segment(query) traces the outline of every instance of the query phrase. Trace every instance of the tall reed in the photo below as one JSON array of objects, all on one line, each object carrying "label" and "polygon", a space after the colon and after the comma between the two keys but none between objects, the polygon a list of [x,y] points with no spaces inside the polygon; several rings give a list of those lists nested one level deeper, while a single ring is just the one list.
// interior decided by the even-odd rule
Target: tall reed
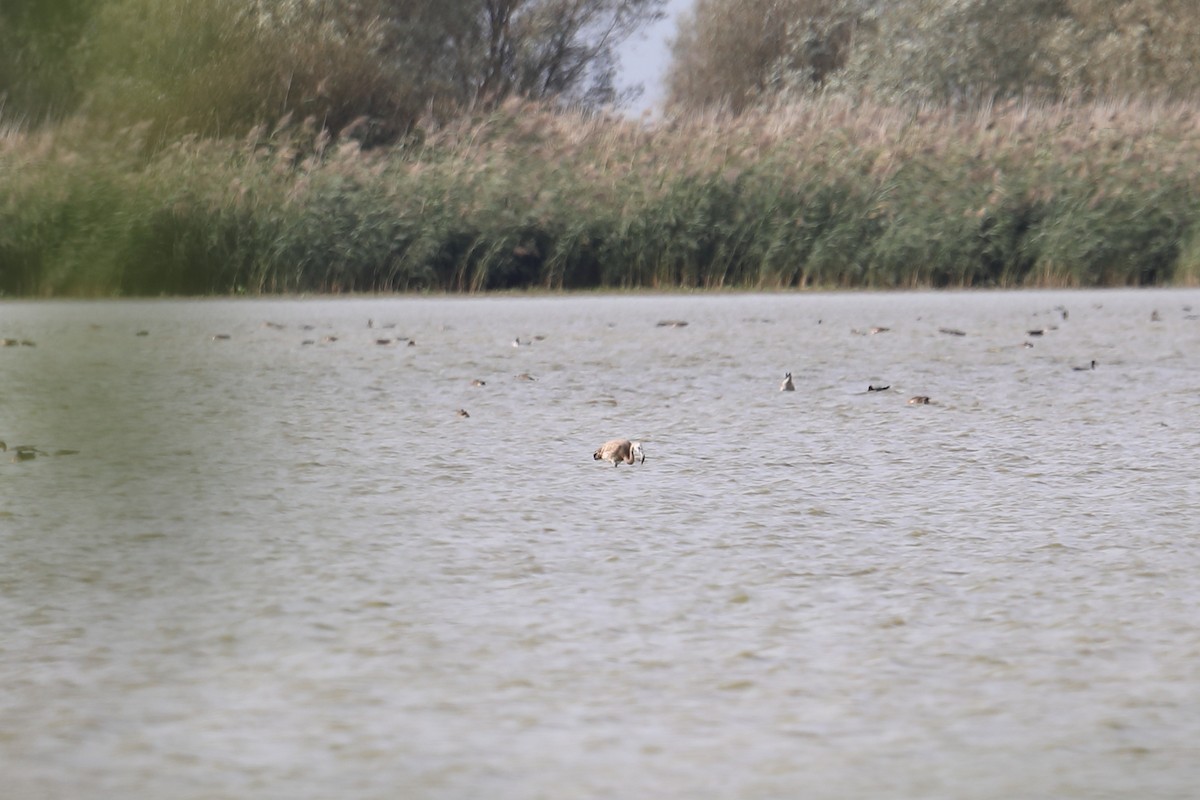
[{"label": "tall reed", "polygon": [[320,129],[310,120],[258,128],[240,140],[187,137],[155,150],[136,126],[102,138],[78,122],[31,133],[10,125],[0,136],[0,291],[12,294],[199,294],[241,292],[476,291],[516,288],[748,288],[1195,284],[1200,281],[1200,105],[1127,100],[1072,104],[1013,103],[974,111],[863,105],[832,98],[734,117],[712,115],[654,121],[560,112],[514,103],[488,115],[424,129],[424,137],[392,148],[363,150],[353,138]]}]

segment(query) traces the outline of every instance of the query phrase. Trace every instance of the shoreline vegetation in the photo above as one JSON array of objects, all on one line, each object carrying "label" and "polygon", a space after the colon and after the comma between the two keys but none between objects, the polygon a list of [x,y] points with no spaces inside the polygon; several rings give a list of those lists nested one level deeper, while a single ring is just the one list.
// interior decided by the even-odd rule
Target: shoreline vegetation
[{"label": "shoreline vegetation", "polygon": [[31,130],[0,119],[0,294],[36,297],[533,290],[1084,287],[1200,284],[1200,103],[1145,99],[1057,102],[1013,101],[971,110],[892,106],[834,96],[732,116],[713,113],[655,120],[567,111],[512,100],[493,112],[423,129],[397,145],[367,149],[355,138],[356,124],[330,133],[311,120],[278,122],[236,139],[187,136],[165,145],[151,145],[148,125],[103,134],[81,120]]}]

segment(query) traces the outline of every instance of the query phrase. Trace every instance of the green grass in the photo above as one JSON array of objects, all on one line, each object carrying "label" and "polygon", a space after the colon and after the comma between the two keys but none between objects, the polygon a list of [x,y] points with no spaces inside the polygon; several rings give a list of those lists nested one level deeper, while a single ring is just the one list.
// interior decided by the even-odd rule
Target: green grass
[{"label": "green grass", "polygon": [[1081,104],[1013,104],[967,113],[942,109],[857,106],[836,98],[737,117],[703,116],[647,124],[621,118],[556,112],[514,103],[490,115],[428,130],[407,145],[363,151],[355,141],[301,122],[235,139],[186,137],[156,150],[137,127],[102,136],[79,121],[40,131],[0,128],[0,292],[23,295],[127,295],[292,292],[484,291],[519,288],[735,288],[1163,285],[1200,283],[1200,130],[1196,105],[1130,101]]}]

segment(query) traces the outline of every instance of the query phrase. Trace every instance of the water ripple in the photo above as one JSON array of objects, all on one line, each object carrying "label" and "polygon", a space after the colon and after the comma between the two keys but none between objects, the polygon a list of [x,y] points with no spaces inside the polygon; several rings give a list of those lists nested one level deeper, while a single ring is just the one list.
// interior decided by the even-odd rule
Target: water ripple
[{"label": "water ripple", "polygon": [[[0,756],[8,797],[345,797],[543,797],[1190,797],[1196,784],[1198,551],[1191,511],[1200,500],[1195,363],[1200,327],[1182,308],[1200,305],[1200,291],[1147,291],[16,303],[0,304],[9,334],[39,341],[0,360],[8,442],[80,453],[0,465],[8,491],[0,501]],[[647,463],[613,468],[590,455],[614,436],[644,441]],[[1051,323],[1060,304],[1072,313],[1027,349],[1025,330]],[[687,319],[687,328],[656,328],[657,319]],[[777,391],[789,370],[797,391]]]}]

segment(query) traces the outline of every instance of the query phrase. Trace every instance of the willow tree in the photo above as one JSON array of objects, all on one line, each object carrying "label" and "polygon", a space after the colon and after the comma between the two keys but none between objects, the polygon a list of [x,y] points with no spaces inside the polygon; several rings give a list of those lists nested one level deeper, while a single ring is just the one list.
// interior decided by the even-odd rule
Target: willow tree
[{"label": "willow tree", "polygon": [[844,65],[857,27],[869,16],[872,0],[698,0],[690,11],[681,18],[676,36],[671,45],[672,58],[667,73],[667,104],[676,107],[720,107],[737,112],[760,101],[772,99],[789,86],[807,90],[819,88]]},{"label": "willow tree", "polygon": [[378,57],[383,35],[379,23],[314,5],[260,0],[109,0],[98,7],[75,54],[82,73],[90,76],[84,110],[96,124],[124,125],[147,122],[155,139],[168,139],[188,132],[208,136],[240,136],[261,123],[273,124],[284,118],[337,132],[360,120],[369,120],[377,138],[391,138],[403,132],[420,112],[423,100],[414,81],[406,81],[392,63]]},{"label": "willow tree", "polygon": [[1065,82],[1074,90],[1092,94],[1099,93],[1129,95],[1149,92],[1178,97],[1195,97],[1200,89],[1200,5],[1192,0],[1068,0],[1071,24],[1052,45]]},{"label": "willow tree", "polygon": [[421,68],[432,97],[442,101],[450,100],[455,106],[492,106],[512,96],[570,104],[594,106],[619,100],[614,85],[617,46],[645,25],[662,18],[665,0],[449,0],[433,5],[424,0],[374,0],[365,4],[389,30],[389,51],[392,57]]},{"label": "willow tree", "polygon": [[684,106],[724,105],[736,111],[747,105],[831,89],[898,102],[974,103],[1021,96],[1058,97],[1149,94],[1194,97],[1200,88],[1200,4],[1192,0],[700,0],[681,25],[668,75],[670,102]]},{"label": "willow tree", "polygon": [[71,55],[98,0],[5,0],[0,5],[0,114],[9,119],[17,119],[24,123],[36,123],[47,117],[63,115],[74,109],[80,98],[79,76],[72,67]]},{"label": "willow tree", "polygon": [[[664,0],[378,0],[46,0],[52,5],[72,4],[84,10],[69,48],[70,68],[62,74],[81,76],[77,94],[90,117],[101,124],[125,125],[147,120],[158,139],[184,134],[237,135],[284,117],[337,131],[351,126],[374,141],[394,140],[428,112],[449,116],[470,108],[494,105],[513,95],[545,102],[593,106],[615,101],[616,46],[642,26],[661,17]],[[19,47],[0,54],[0,80],[6,63],[30,56]],[[0,45],[12,39],[0,24]],[[39,9],[34,0],[12,0]],[[0,23],[14,13],[0,11]]]},{"label": "willow tree", "polygon": [[860,36],[839,80],[839,86],[864,89],[873,95],[896,99],[959,103],[1030,94],[1055,95],[1062,89],[1062,74],[1048,44],[1060,38],[1071,20],[1067,0],[900,0],[880,7],[869,35]]},{"label": "willow tree", "polygon": [[1200,4],[1187,0],[897,0],[880,7],[871,34],[858,37],[845,69],[839,75],[839,85],[895,98],[967,103],[1023,96],[1058,98],[1145,94],[1191,96],[1200,90]]}]

